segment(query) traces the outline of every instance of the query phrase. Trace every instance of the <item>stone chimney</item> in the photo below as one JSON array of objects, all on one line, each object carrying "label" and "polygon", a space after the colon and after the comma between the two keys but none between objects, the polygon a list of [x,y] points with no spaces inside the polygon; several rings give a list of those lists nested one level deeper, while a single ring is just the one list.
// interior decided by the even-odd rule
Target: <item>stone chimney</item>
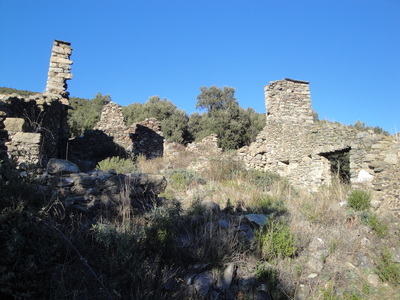
[{"label": "stone chimney", "polygon": [[46,93],[51,94],[57,95],[61,96],[61,102],[66,105],[70,104],[69,103],[66,80],[72,79],[72,75],[70,72],[71,66],[73,62],[69,59],[72,52],[71,44],[68,42],[58,40],[54,40],[50,61],[50,63],[46,88]]},{"label": "stone chimney", "polygon": [[269,85],[265,87],[265,96],[267,116],[267,123],[271,123],[296,124],[301,126],[313,124],[313,116],[310,97],[309,84],[310,82],[290,79],[285,79],[278,81],[272,81]]}]

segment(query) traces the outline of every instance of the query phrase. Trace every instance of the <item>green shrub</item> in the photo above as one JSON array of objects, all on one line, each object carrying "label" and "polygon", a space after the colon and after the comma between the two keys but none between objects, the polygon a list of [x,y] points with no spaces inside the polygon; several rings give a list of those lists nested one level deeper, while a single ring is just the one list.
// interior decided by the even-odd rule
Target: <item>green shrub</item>
[{"label": "green shrub", "polygon": [[376,260],[376,265],[377,263],[376,270],[375,270],[378,275],[383,281],[391,283],[397,286],[400,285],[400,266],[396,264],[396,263],[392,261],[392,256],[389,250],[387,249],[383,249],[383,250],[380,254],[380,255]]},{"label": "green shrub", "polygon": [[178,169],[174,170],[169,170],[166,174],[170,179],[171,185],[179,189],[185,188],[186,187],[191,184],[198,184],[202,185],[206,184],[206,179],[204,178],[196,172],[194,171],[183,169]]},{"label": "green shrub", "polygon": [[352,208],[358,211],[366,210],[370,208],[371,196],[372,195],[368,192],[360,190],[353,190],[350,194],[348,198],[348,205]]},{"label": "green shrub", "polygon": [[247,181],[259,188],[263,191],[269,191],[271,187],[272,184],[277,181],[282,180],[280,176],[278,174],[267,172],[260,171],[260,170],[251,169],[247,171],[246,177]]},{"label": "green shrub", "polygon": [[118,157],[111,157],[106,159],[99,162],[97,166],[97,168],[106,172],[109,170],[113,169],[117,171],[119,173],[127,174],[128,173],[132,173],[137,171],[137,169],[135,165],[132,160]]},{"label": "green shrub", "polygon": [[368,224],[370,228],[374,230],[378,237],[383,237],[387,235],[388,233],[388,226],[374,214],[371,214],[368,220]]},{"label": "green shrub", "polygon": [[383,237],[387,235],[388,233],[388,225],[384,223],[381,219],[379,219],[377,215],[373,213],[367,211],[363,211],[360,216],[360,220],[362,224],[368,225],[371,229],[375,231],[376,235],[379,237]]},{"label": "green shrub", "polygon": [[286,212],[288,210],[287,209],[283,201],[275,196],[267,195],[263,195],[252,199],[249,209],[251,211],[254,213],[267,214],[276,213],[274,214],[280,215]]},{"label": "green shrub", "polygon": [[260,246],[261,254],[262,258],[269,260],[276,258],[281,258],[294,256],[297,250],[294,242],[294,238],[289,228],[286,224],[281,221],[270,218],[265,226],[260,230],[259,235]]},{"label": "green shrub", "polygon": [[256,274],[257,279],[266,284],[269,291],[273,290],[276,286],[277,276],[277,272],[273,267],[273,266],[267,263],[263,262],[257,265]]}]

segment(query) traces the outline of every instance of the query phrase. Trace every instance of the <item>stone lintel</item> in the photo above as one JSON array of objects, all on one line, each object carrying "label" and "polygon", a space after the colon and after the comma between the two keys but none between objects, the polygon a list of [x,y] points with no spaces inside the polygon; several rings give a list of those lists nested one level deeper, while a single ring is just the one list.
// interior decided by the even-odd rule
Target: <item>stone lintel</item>
[{"label": "stone lintel", "polygon": [[309,84],[309,81],[305,81],[292,79],[288,78],[284,78],[283,80],[294,82],[296,83]]},{"label": "stone lintel", "polygon": [[69,42],[63,41],[55,39],[54,41],[56,42],[70,46],[72,44]]}]

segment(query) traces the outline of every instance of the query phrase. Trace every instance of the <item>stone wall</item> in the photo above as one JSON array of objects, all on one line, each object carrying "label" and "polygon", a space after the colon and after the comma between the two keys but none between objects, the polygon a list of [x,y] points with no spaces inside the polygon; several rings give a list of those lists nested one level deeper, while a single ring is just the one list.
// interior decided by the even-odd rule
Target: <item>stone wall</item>
[{"label": "stone wall", "polygon": [[22,162],[35,165],[41,166],[47,163],[50,158],[59,157],[65,157],[67,137],[67,122],[68,96],[66,80],[73,78],[70,72],[72,61],[69,60],[72,50],[69,43],[55,40],[53,46],[50,62],[46,91],[45,93],[27,97],[23,97],[15,94],[7,95],[0,95],[0,159],[3,161],[10,159],[18,163]]},{"label": "stone wall", "polygon": [[83,137],[79,137],[69,141],[69,157],[73,160],[85,165],[84,169],[86,170],[94,168],[98,162],[108,157],[114,156],[127,157],[142,155],[149,159],[163,156],[164,142],[164,138],[161,129],[161,123],[157,120],[153,118],[148,118],[141,122],[127,126],[124,119],[121,106],[115,103],[111,102],[103,107],[99,121],[96,125],[94,130],[86,131]]},{"label": "stone wall", "polygon": [[62,96],[46,94],[38,94],[25,98],[14,94],[12,95],[0,95],[0,123],[2,140],[1,153],[3,161],[10,159],[18,163],[24,162],[29,164],[40,165],[45,164],[50,158],[63,156],[65,152],[66,130],[67,125],[66,120],[67,107],[61,102]]},{"label": "stone wall", "polygon": [[399,168],[400,159],[399,142],[394,139],[370,133],[360,132],[341,124],[323,121],[313,122],[308,82],[287,79],[275,81],[265,88],[265,92],[267,115],[267,124],[257,137],[255,142],[238,150],[238,154],[248,167],[277,173],[287,178],[294,186],[314,191],[324,184],[330,184],[332,177],[332,157],[338,154],[347,155],[349,167],[349,178],[352,185],[375,189],[374,202],[375,207],[386,206],[393,210],[400,208],[398,183],[399,177],[395,170]]}]

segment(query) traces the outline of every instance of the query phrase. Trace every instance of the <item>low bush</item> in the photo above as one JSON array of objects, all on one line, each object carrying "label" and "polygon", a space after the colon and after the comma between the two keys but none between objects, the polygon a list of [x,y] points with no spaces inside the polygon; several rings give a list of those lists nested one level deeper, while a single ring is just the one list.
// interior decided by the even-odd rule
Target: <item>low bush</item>
[{"label": "low bush", "polygon": [[284,214],[287,210],[286,206],[282,200],[274,196],[268,195],[259,195],[259,196],[252,199],[251,203],[249,203],[249,205],[248,210],[254,213],[266,214],[270,214],[274,213],[275,215],[279,215]]},{"label": "low bush", "polygon": [[393,263],[391,252],[387,249],[383,249],[376,261],[377,266],[375,271],[382,280],[383,281],[391,283],[399,287],[400,283],[400,266],[394,262]]},{"label": "low bush", "polygon": [[371,197],[371,193],[361,190],[353,190],[350,194],[348,198],[348,205],[355,210],[358,211],[366,210],[370,208]]},{"label": "low bush", "polygon": [[270,218],[265,226],[259,231],[258,236],[260,244],[261,256],[263,259],[270,260],[277,258],[282,258],[294,256],[296,252],[297,248],[295,247],[294,238],[288,226],[283,221],[272,218]]},{"label": "low bush", "polygon": [[133,173],[137,171],[137,169],[134,163],[131,159],[127,159],[118,157],[111,157],[106,159],[99,162],[97,166],[97,168],[106,172],[109,170],[113,169],[117,171],[119,173],[127,174],[128,173]]},{"label": "low bush", "polygon": [[367,225],[375,232],[377,236],[382,238],[383,237],[387,236],[388,232],[388,225],[384,222],[375,214],[367,211],[363,211],[360,216],[361,223],[365,225]]},{"label": "low bush", "polygon": [[206,179],[196,172],[194,171],[183,169],[177,169],[175,170],[171,170],[166,173],[166,175],[170,180],[170,184],[174,187],[178,189],[183,189],[192,184],[198,184],[202,185],[206,184]]}]

